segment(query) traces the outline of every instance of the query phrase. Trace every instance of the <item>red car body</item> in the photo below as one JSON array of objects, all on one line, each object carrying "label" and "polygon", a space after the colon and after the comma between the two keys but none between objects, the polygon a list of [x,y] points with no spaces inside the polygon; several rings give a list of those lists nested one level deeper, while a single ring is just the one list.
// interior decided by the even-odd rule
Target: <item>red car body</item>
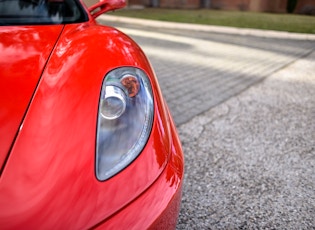
[{"label": "red car body", "polygon": [[[89,228],[110,229],[170,229],[175,228],[180,206],[184,161],[180,142],[174,124],[160,90],[155,76],[150,64],[139,46],[126,35],[111,27],[98,25],[95,20],[96,16],[108,10],[121,7],[122,3],[111,4],[102,2],[89,10],[100,9],[93,15],[83,6],[89,20],[79,23],[48,25],[34,25],[0,26],[0,164],[1,168],[0,191],[0,229],[85,229]],[[152,88],[154,108],[154,117],[149,137],[141,152],[128,166],[112,177],[103,181],[97,179],[95,174],[97,123],[101,87],[106,73],[123,66],[141,69],[148,77]]]}]

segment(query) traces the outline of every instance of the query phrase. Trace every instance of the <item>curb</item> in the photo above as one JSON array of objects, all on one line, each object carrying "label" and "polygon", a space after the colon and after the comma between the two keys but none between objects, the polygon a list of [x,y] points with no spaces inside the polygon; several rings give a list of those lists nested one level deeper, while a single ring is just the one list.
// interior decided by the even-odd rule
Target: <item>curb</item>
[{"label": "curb", "polygon": [[98,18],[102,20],[115,22],[135,24],[145,26],[153,27],[157,28],[174,29],[188,30],[192,31],[211,32],[227,34],[233,35],[252,36],[270,38],[275,38],[301,40],[308,40],[315,41],[315,34],[305,34],[276,31],[269,30],[251,29],[239,28],[219,26],[205,25],[185,23],[171,22],[133,18],[120,16],[106,15],[103,14]]}]

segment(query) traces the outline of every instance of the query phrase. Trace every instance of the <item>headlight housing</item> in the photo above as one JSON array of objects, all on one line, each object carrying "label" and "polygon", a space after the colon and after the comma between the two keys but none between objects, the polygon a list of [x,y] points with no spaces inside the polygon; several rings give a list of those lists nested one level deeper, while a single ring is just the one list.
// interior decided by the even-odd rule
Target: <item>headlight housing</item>
[{"label": "headlight housing", "polygon": [[118,173],[132,162],[140,153],[144,147],[148,139],[151,132],[153,120],[153,115],[154,111],[152,90],[149,79],[143,71],[139,69],[131,67],[123,67],[111,71],[106,75],[102,85],[99,106],[97,130],[96,153],[96,176],[101,181],[106,180]]}]

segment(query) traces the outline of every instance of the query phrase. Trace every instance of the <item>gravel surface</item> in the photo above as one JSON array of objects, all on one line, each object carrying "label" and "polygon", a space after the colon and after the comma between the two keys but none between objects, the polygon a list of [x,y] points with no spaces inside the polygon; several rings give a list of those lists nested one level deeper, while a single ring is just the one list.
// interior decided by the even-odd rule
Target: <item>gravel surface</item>
[{"label": "gravel surface", "polygon": [[185,153],[186,167],[182,206],[177,229],[315,229],[315,58],[315,51],[312,54],[273,74],[261,83],[250,88],[242,93],[211,109],[179,127],[179,131]]}]

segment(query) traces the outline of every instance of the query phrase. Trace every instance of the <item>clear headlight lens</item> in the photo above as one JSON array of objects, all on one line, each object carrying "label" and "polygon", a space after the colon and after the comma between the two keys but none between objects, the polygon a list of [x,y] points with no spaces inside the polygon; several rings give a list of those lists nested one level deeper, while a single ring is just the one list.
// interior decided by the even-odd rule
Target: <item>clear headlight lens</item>
[{"label": "clear headlight lens", "polygon": [[151,86],[148,78],[142,70],[130,67],[122,67],[114,70],[108,73],[105,78],[102,87],[99,106],[98,124],[97,131],[96,166],[96,175],[99,180],[106,180],[118,173],[127,166],[140,154],[148,139],[151,131],[153,119],[153,99]]}]

